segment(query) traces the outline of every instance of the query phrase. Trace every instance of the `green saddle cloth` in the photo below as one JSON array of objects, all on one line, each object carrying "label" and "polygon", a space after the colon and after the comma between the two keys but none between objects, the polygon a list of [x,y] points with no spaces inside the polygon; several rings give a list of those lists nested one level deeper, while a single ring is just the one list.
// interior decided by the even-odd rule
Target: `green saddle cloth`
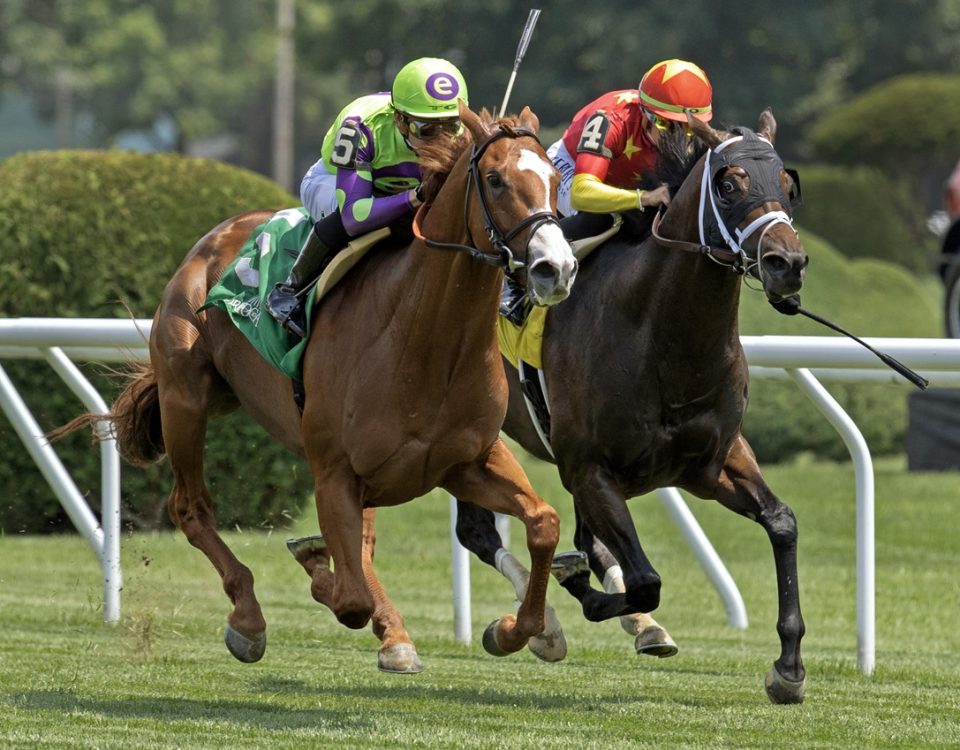
[{"label": "green saddle cloth", "polygon": [[[205,303],[196,312],[215,306],[223,309],[234,324],[266,360],[290,378],[301,379],[301,360],[309,338],[300,339],[286,331],[266,312],[264,300],[277,283],[285,281],[312,225],[304,208],[293,208],[278,212],[265,223],[256,227],[235,260],[224,272],[218,283],[209,290]],[[305,303],[307,314],[307,332],[309,336],[316,291],[314,286],[309,292]]]}]

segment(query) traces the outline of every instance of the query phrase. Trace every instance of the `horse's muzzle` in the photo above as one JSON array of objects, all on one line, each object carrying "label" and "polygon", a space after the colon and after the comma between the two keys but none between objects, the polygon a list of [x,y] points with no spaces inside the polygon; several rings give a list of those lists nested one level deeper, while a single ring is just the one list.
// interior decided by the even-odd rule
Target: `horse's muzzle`
[{"label": "horse's muzzle", "polygon": [[527,272],[527,285],[529,295],[534,304],[545,306],[553,305],[565,299],[569,295],[577,273],[578,265],[571,248],[556,224],[541,226],[531,239],[529,250],[530,263]]},{"label": "horse's muzzle", "polygon": [[770,301],[775,302],[797,294],[803,286],[805,271],[809,262],[809,258],[802,246],[774,247],[763,254],[760,264],[760,276],[766,296]]},{"label": "horse's muzzle", "polygon": [[527,284],[530,296],[535,304],[545,306],[555,305],[569,296],[577,271],[577,264],[575,260],[570,264],[559,265],[549,260],[544,259],[534,262],[528,270]]}]

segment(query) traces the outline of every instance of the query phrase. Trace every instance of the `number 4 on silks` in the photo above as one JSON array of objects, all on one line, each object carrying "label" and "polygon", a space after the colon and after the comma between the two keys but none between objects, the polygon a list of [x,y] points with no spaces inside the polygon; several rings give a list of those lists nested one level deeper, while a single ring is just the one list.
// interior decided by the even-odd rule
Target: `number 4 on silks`
[{"label": "number 4 on silks", "polygon": [[592,153],[607,158],[612,158],[612,153],[603,145],[610,123],[604,113],[599,112],[589,118],[583,129],[577,148],[577,153]]}]

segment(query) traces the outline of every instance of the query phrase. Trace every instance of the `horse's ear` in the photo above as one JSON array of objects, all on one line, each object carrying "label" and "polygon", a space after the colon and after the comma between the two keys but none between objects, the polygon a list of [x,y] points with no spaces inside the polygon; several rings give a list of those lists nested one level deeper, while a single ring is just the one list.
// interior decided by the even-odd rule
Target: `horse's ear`
[{"label": "horse's ear", "polygon": [[519,119],[521,127],[525,128],[535,133],[539,133],[540,125],[539,119],[529,107],[530,106],[525,106],[519,115]]},{"label": "horse's ear", "polygon": [[462,99],[458,100],[460,118],[465,127],[468,129],[473,137],[474,144],[479,144],[486,140],[490,133],[486,126],[478,115],[468,108]]},{"label": "horse's ear", "polygon": [[766,107],[761,113],[758,120],[758,128],[757,133],[767,139],[771,144],[775,142],[777,124],[770,107]]},{"label": "horse's ear", "polygon": [[688,124],[693,133],[710,148],[715,148],[723,142],[724,138],[721,132],[713,129],[708,124],[697,118],[688,110],[685,113],[687,117]]}]

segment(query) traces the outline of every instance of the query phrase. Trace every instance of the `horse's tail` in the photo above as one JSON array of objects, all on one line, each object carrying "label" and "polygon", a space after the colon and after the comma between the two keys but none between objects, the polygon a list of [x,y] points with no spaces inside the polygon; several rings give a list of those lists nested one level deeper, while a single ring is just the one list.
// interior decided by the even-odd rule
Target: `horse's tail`
[{"label": "horse's tail", "polygon": [[111,422],[111,434],[116,439],[120,455],[129,463],[140,466],[152,463],[162,458],[165,452],[162,433],[157,380],[152,365],[132,362],[127,373],[127,385],[115,400],[107,414],[85,413],[49,433],[47,437],[53,441],[84,427],[93,429],[97,422],[106,421]]}]

